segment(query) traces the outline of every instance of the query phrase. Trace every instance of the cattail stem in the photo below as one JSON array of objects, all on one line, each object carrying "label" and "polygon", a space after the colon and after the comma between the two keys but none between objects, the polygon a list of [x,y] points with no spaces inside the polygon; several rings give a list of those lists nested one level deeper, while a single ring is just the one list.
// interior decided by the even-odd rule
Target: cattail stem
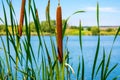
[{"label": "cattail stem", "polygon": [[57,42],[58,54],[58,58],[61,64],[63,61],[63,55],[62,42],[62,15],[61,6],[59,4],[57,8],[56,18],[57,32]]},{"label": "cattail stem", "polygon": [[18,30],[18,35],[21,36],[22,36],[22,29],[23,25],[24,17],[25,6],[26,0],[22,0],[21,9],[20,16],[20,20]]},{"label": "cattail stem", "polygon": [[58,0],[58,5],[60,5],[60,0]]}]

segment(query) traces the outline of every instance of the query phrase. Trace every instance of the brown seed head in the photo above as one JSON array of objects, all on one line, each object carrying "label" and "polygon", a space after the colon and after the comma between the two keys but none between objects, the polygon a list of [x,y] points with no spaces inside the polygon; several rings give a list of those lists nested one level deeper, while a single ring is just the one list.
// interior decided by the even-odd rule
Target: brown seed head
[{"label": "brown seed head", "polygon": [[58,54],[58,58],[61,64],[63,60],[63,56],[62,45],[62,13],[60,4],[57,8],[56,16],[56,20],[57,30],[57,42]]},{"label": "brown seed head", "polygon": [[22,0],[21,9],[20,16],[20,20],[18,30],[18,35],[21,36],[22,36],[22,29],[23,25],[24,17],[25,6],[26,0]]}]

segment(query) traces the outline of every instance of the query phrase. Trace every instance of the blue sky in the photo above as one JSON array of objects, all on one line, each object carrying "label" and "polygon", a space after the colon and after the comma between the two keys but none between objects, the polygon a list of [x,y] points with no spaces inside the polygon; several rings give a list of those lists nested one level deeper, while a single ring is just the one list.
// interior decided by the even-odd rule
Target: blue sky
[{"label": "blue sky", "polygon": [[[118,25],[116,26],[120,25],[120,0],[61,0],[62,11],[63,19],[65,19],[73,13],[79,10],[84,10],[87,12],[79,14],[78,14],[71,17],[68,23],[70,24],[68,25],[78,25],[80,20],[82,21],[82,25],[85,26],[95,26],[96,24],[96,5],[98,1],[100,8],[100,25],[112,25],[110,26]],[[39,17],[41,21],[44,20],[45,20],[45,9],[47,4],[47,0],[35,0],[37,8],[38,8]],[[50,11],[51,9],[50,16],[51,14],[51,19],[55,19],[56,13],[56,9],[58,1],[59,0],[51,0],[51,6]],[[19,18],[20,10],[21,0],[12,0],[13,5],[16,13],[18,22],[19,22]],[[3,15],[2,4],[0,1],[0,16],[3,20]],[[5,0],[3,0],[7,11],[7,13],[9,13],[9,11],[8,6],[6,4]],[[9,14],[6,16],[9,17],[9,16]],[[9,21],[9,19],[8,17],[8,21]],[[27,1],[29,0],[25,0]]]}]

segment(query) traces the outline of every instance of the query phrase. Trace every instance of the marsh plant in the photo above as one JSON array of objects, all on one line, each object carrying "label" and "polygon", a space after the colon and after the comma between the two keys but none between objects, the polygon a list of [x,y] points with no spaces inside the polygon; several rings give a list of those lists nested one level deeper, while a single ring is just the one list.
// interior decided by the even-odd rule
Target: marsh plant
[{"label": "marsh plant", "polygon": [[[2,36],[0,36],[1,41],[3,45],[0,45],[0,51],[4,51],[4,55],[5,57],[0,56],[0,80],[71,80],[71,76],[74,76],[74,79],[81,80],[85,80],[85,64],[87,64],[83,61],[85,60],[83,51],[82,38],[82,32],[81,34],[82,27],[81,22],[80,20],[79,31],[79,41],[81,53],[79,59],[77,67],[77,71],[74,71],[74,67],[69,63],[71,59],[69,57],[69,53],[67,45],[68,40],[66,40],[66,44],[63,45],[63,40],[65,37],[65,32],[67,27],[67,23],[71,16],[77,14],[84,13],[85,11],[83,10],[77,11],[70,16],[66,19],[64,24],[62,26],[62,15],[62,6],[60,6],[60,0],[58,0],[58,4],[56,10],[56,32],[55,37],[56,35],[56,39],[55,41],[50,33],[49,36],[49,44],[51,45],[50,52],[45,39],[44,34],[41,30],[41,25],[38,13],[39,13],[34,0],[28,0],[28,2],[25,1],[27,0],[22,0],[21,8],[20,13],[20,19],[18,24],[16,13],[12,4],[11,0],[7,0],[3,2],[3,0],[1,0],[4,17],[4,19],[0,18],[0,20],[5,26],[6,35],[5,36],[5,41],[4,41]],[[119,28],[114,38],[114,40],[112,44],[112,47],[110,51],[109,56],[106,56],[106,53],[104,48],[103,51],[103,55],[102,59],[99,61],[98,60],[99,55],[98,57],[100,46],[100,31],[98,30],[96,52],[95,51],[94,61],[92,65],[93,66],[91,70],[91,80],[95,80],[96,76],[100,76],[98,80],[106,80],[112,72],[118,65],[119,64],[115,64],[113,67],[109,68],[111,59],[112,49],[117,37],[120,30],[120,28]],[[36,50],[34,50],[31,41],[32,37],[30,23],[32,17],[35,26],[36,34],[39,44],[36,44]],[[50,0],[48,0],[48,3],[46,7],[46,20],[50,26],[46,26],[51,28],[50,15]],[[97,26],[99,29],[99,4],[97,2],[96,10]],[[9,7],[9,13],[6,13],[6,6],[5,8],[4,2],[6,2]],[[23,25],[25,28],[25,32],[23,37],[22,33]],[[10,23],[8,26],[8,18],[7,14],[9,14],[10,19]],[[114,76],[113,80],[117,80],[120,76]],[[11,33],[9,29],[8,28],[9,25],[11,25],[12,31]],[[30,16],[31,14],[32,16],[31,18]],[[99,64],[97,66],[98,61]],[[25,5],[28,4],[27,6]],[[12,47],[13,49],[10,48]],[[65,49],[62,48],[64,47]]]}]

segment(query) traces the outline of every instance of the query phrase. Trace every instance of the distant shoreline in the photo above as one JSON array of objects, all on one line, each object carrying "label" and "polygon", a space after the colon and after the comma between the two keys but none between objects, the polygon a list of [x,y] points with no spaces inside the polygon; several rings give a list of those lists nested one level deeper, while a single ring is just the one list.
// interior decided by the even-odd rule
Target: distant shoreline
[{"label": "distant shoreline", "polygon": [[[102,36],[115,36],[116,33],[112,34],[114,33],[110,34],[99,34]],[[79,34],[64,34],[67,36],[79,36]],[[47,33],[49,34],[44,34],[40,36],[51,36],[49,35],[54,36],[56,35],[54,34],[53,34]],[[98,35],[86,34],[82,34],[82,36],[96,36]],[[31,36],[37,36],[37,33],[31,33]],[[0,32],[0,36],[6,36],[6,33],[2,33],[2,35]],[[24,36],[27,34],[22,34]],[[120,33],[119,34],[120,36]]]}]

